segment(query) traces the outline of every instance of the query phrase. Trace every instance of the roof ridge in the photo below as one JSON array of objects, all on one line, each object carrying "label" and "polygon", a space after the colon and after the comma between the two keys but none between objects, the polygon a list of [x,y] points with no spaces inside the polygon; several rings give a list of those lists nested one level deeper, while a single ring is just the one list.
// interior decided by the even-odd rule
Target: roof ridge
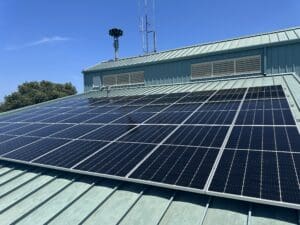
[{"label": "roof ridge", "polygon": [[[265,35],[273,34],[281,32],[293,30],[300,29],[300,26],[296,26],[298,27],[293,27],[269,32],[265,32],[248,35],[245,35],[233,38],[225,39],[217,41],[206,42],[199,44],[190,45],[182,47],[165,50],[154,53],[152,53],[144,55],[127,57],[119,59],[117,60],[120,61],[135,58],[145,57],[153,55],[157,55],[163,53],[173,51],[190,48],[195,47],[203,46],[213,44],[215,44],[228,41],[232,41],[236,40],[241,39]],[[101,62],[104,63],[109,63],[112,61],[104,61],[106,62]]]},{"label": "roof ridge", "polygon": [[[236,40],[249,38],[256,37],[264,35],[276,34],[282,32],[290,31],[300,29],[300,26],[294,26],[296,27],[291,27],[283,29],[275,30],[276,31],[263,32],[249,35],[245,35],[233,38],[231,38],[215,41],[207,42],[191,45],[186,46],[182,47],[165,50],[154,53],[149,53],[151,54],[133,56],[122,58],[117,60],[116,62],[120,62],[132,59],[142,58],[146,58],[150,56],[163,54],[166,53],[180,50],[192,48],[209,45],[221,43],[230,41],[234,41]],[[106,61],[99,62],[91,66],[90,66],[83,71],[88,70],[100,64],[105,64],[112,63],[115,61],[108,60]]]}]

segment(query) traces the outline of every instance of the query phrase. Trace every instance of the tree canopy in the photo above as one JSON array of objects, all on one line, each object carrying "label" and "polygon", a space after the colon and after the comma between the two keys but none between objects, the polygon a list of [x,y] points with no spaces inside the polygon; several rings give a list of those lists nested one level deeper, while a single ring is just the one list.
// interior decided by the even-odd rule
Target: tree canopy
[{"label": "tree canopy", "polygon": [[39,82],[33,81],[35,82],[26,82],[18,86],[18,90],[7,96],[5,96],[5,100],[3,104],[0,105],[0,112],[2,112],[27,106],[47,101],[54,99],[76,94],[77,92],[76,88],[70,83],[61,84],[55,83],[48,81],[43,81]]}]

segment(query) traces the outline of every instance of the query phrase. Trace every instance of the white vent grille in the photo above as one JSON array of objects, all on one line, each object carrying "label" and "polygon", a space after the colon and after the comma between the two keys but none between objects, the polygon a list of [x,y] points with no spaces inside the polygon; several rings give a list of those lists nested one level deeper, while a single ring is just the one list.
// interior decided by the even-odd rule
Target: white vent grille
[{"label": "white vent grille", "polygon": [[195,78],[201,77],[212,76],[212,63],[198,63],[200,64],[196,64],[192,65],[191,69],[192,75]]},{"label": "white vent grille", "polygon": [[104,76],[103,79],[103,85],[106,86],[112,86],[117,85],[117,83],[116,76]]},{"label": "white vent grille", "polygon": [[228,60],[224,61],[218,61],[213,63],[213,74],[214,76],[227,75],[234,74],[234,60]]},{"label": "white vent grille", "polygon": [[215,61],[196,64],[192,64],[191,67],[191,77],[192,79],[196,79],[204,77],[221,76],[231,75],[246,74],[257,73],[261,73],[261,56],[259,55],[255,55],[257,56],[253,56],[238,58],[231,59],[229,60]]},{"label": "white vent grille", "polygon": [[126,85],[143,84],[144,82],[144,72],[134,72],[132,73],[124,73],[111,75],[103,76],[103,85],[106,86],[119,86]]},{"label": "white vent grille", "polygon": [[251,57],[247,57],[241,58],[236,60],[236,73],[240,74],[243,73],[251,73],[260,72],[261,70],[261,57],[259,56],[255,56]]},{"label": "white vent grille", "polygon": [[136,73],[132,73],[130,76],[130,82],[131,84],[135,84],[144,83],[144,73],[142,72],[134,72]]},{"label": "white vent grille", "polygon": [[116,75],[117,79],[117,85],[128,85],[129,83],[129,74],[118,74],[120,75]]}]

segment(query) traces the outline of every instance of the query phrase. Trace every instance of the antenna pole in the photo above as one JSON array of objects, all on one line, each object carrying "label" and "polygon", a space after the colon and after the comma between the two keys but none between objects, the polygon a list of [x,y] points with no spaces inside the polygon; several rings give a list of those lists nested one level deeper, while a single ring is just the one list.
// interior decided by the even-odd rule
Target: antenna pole
[{"label": "antenna pole", "polygon": [[140,31],[142,35],[142,40],[143,50],[144,54],[148,54],[150,52],[156,52],[157,48],[156,43],[156,36],[154,20],[155,20],[155,3],[154,5],[155,0],[139,0],[140,16]]},{"label": "antenna pole", "polygon": [[146,13],[145,18],[145,23],[146,21],[145,27],[146,31],[145,29],[146,35],[146,52],[148,55],[149,51],[149,41],[148,32],[149,34],[148,27],[148,17]]}]

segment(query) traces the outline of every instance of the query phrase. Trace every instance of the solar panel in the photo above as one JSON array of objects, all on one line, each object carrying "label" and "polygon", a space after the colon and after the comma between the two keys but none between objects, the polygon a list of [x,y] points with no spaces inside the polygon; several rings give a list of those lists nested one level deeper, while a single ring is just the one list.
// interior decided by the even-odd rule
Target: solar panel
[{"label": "solar panel", "polygon": [[281,85],[260,87],[191,92],[119,97],[90,98],[81,96],[55,101],[8,115],[0,116],[0,159],[6,160],[100,176],[194,192],[291,207],[300,209],[300,137],[298,129]]}]

